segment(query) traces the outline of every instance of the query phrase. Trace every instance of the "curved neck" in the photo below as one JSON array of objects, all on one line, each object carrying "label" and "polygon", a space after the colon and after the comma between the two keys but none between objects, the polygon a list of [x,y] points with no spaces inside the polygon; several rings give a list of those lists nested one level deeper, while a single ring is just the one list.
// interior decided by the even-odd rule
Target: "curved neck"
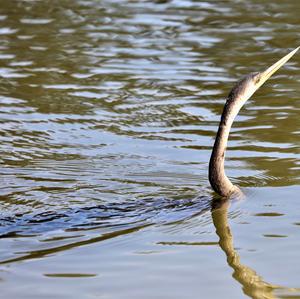
[{"label": "curved neck", "polygon": [[236,101],[232,98],[228,98],[224,108],[215,141],[209,164],[209,180],[211,185],[215,192],[216,192],[222,196],[229,196],[233,191],[240,190],[232,184],[226,175],[224,167],[225,153],[230,130],[235,117],[238,113],[244,102],[245,101]]}]

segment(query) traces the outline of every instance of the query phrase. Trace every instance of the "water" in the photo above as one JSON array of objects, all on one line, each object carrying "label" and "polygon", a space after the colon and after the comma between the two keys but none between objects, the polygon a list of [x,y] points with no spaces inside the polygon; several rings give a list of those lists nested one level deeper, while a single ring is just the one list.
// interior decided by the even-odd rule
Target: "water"
[{"label": "water", "polygon": [[203,2],[187,0],[161,1],[16,1],[0,0],[0,209],[0,283],[2,296],[8,298],[147,298],[300,298],[299,274],[300,216],[297,209],[300,189],[299,55],[297,55],[261,88],[241,111],[232,130],[226,161],[226,169],[233,182],[242,187],[246,195],[245,200],[218,203],[207,181],[208,160],[225,98],[234,82],[247,73],[264,69],[299,45],[299,4],[294,1],[233,1]]}]

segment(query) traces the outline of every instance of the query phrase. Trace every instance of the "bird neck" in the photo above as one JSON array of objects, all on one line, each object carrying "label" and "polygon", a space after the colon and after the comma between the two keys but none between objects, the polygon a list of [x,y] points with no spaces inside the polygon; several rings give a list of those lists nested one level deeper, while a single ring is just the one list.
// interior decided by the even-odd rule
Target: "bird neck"
[{"label": "bird neck", "polygon": [[225,173],[224,165],[225,157],[225,153],[230,130],[235,117],[238,113],[240,109],[240,105],[237,106],[233,104],[231,99],[228,99],[225,106],[222,114],[220,123],[213,148],[212,154],[210,159],[209,168],[209,180],[212,187],[216,192],[222,196],[228,196],[236,190],[238,190],[238,188],[232,184],[228,178]]}]

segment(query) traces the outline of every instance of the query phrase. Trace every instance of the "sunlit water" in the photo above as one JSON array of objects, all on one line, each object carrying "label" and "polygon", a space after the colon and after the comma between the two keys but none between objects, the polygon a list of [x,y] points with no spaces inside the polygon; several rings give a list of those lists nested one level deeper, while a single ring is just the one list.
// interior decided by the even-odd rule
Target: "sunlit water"
[{"label": "sunlit water", "polygon": [[300,5],[297,1],[208,1],[70,1],[14,1],[0,0],[0,224],[0,285],[2,298],[245,298],[300,298],[300,215],[299,211],[300,175],[300,69],[297,55],[260,89],[241,111],[232,129],[226,163],[227,173],[235,183],[244,188],[245,199],[219,205],[207,181],[208,160],[226,95],[235,81],[249,72],[262,70],[299,45],[300,27],[299,21]]}]

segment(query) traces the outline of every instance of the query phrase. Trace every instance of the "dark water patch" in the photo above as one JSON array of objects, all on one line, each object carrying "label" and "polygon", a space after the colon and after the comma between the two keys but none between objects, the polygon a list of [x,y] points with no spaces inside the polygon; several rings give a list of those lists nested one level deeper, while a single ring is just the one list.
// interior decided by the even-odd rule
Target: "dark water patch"
[{"label": "dark water patch", "polygon": [[284,214],[275,212],[266,212],[262,213],[257,213],[253,216],[264,217],[277,217],[284,216]]},{"label": "dark water patch", "polygon": [[44,274],[44,276],[52,278],[86,278],[95,277],[98,275],[96,274],[80,273],[50,273],[48,274]]},{"label": "dark water patch", "polygon": [[158,242],[159,245],[163,245],[178,246],[212,246],[220,244],[217,242]]},{"label": "dark water patch", "polygon": [[150,198],[121,204],[117,203],[112,203],[105,205],[90,206],[77,209],[64,209],[64,212],[52,211],[34,214],[15,215],[10,217],[0,218],[0,238],[17,237],[44,233],[48,231],[58,230],[75,231],[81,231],[105,228],[119,228],[123,226],[147,224],[159,224],[175,222],[186,219],[200,213],[207,211],[211,208],[210,199],[206,197],[199,197],[192,200],[179,199],[175,200],[162,199],[154,199]]},{"label": "dark water patch", "polygon": [[269,238],[284,238],[289,237],[285,235],[273,234],[265,234],[262,236]]},{"label": "dark water patch", "polygon": [[132,228],[127,228],[118,230],[108,233],[100,234],[100,236],[88,238],[88,237],[83,240],[76,241],[67,243],[67,244],[59,246],[55,246],[45,249],[37,250],[26,252],[20,252],[15,253],[18,257],[9,258],[4,260],[0,261],[0,264],[4,264],[18,262],[28,260],[36,259],[48,256],[52,254],[55,254],[73,249],[74,248],[85,246],[111,239],[120,236],[132,233],[137,231],[148,226],[149,225],[144,225],[140,226],[136,226]]}]

